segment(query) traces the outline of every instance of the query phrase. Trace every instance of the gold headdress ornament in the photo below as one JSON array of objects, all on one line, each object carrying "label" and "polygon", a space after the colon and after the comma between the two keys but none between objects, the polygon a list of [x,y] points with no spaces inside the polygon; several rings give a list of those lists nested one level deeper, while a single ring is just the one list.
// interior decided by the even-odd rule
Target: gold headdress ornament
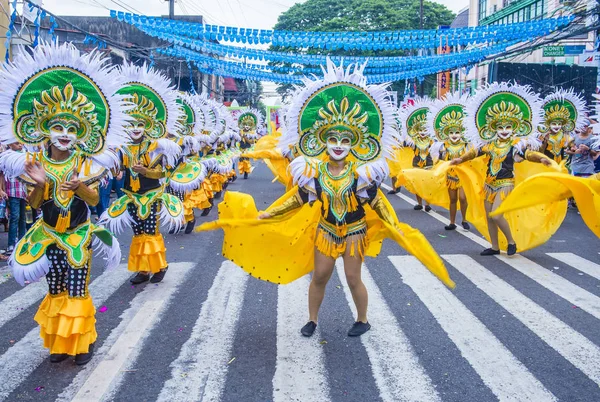
[{"label": "gold headdress ornament", "polygon": [[588,124],[587,113],[588,111],[584,99],[580,96],[575,94],[573,90],[566,91],[561,89],[545,97],[543,102],[544,116],[543,123],[539,128],[539,132],[546,133],[550,130],[550,125],[554,122],[558,122],[561,126],[563,132],[569,134],[575,130],[579,130],[583,128]]},{"label": "gold headdress ornament", "polygon": [[135,104],[135,107],[128,112],[128,114],[137,120],[142,120],[146,122],[146,127],[152,127],[157,118],[158,110],[155,105],[153,101],[142,95],[134,92],[131,96],[130,101]]},{"label": "gold headdress ornament", "polygon": [[502,82],[503,83],[493,83],[478,91],[467,103],[466,135],[471,143],[478,148],[487,143],[494,141],[497,137],[497,127],[501,124],[511,124],[513,129],[513,138],[518,141],[519,147],[524,147],[529,144],[535,147],[539,146],[537,128],[542,120],[543,114],[541,100],[529,87]]},{"label": "gold headdress ornament", "polygon": [[252,127],[252,129],[255,129],[256,127],[256,122],[254,117],[250,115],[245,115],[240,118],[240,126],[248,125]]},{"label": "gold headdress ornament", "polygon": [[430,114],[428,121],[428,133],[437,141],[447,141],[450,130],[460,132],[464,134],[465,130],[466,106],[469,97],[456,94],[449,94],[442,99],[436,100],[432,102],[429,108]]},{"label": "gold headdress ornament", "polygon": [[83,54],[70,43],[60,44],[41,44],[29,52],[22,52],[15,57],[15,61],[4,65],[1,80],[0,103],[4,106],[0,112],[0,142],[9,143],[17,141],[27,145],[41,146],[50,136],[50,129],[57,124],[73,127],[77,140],[74,146],[86,156],[93,157],[103,154],[108,146],[115,147],[128,141],[123,129],[129,119],[125,113],[128,107],[122,98],[115,93],[122,83],[119,77],[108,64],[108,60],[98,52]]},{"label": "gold headdress ornament", "polygon": [[368,113],[362,111],[361,105],[357,102],[350,108],[349,98],[345,97],[340,101],[339,109],[334,98],[327,104],[327,108],[320,108],[318,112],[320,120],[317,120],[313,126],[309,131],[314,135],[318,136],[323,143],[327,141],[326,135],[330,130],[350,133],[352,137],[352,145],[355,145],[363,135],[367,132],[368,128],[365,124],[368,120]]}]

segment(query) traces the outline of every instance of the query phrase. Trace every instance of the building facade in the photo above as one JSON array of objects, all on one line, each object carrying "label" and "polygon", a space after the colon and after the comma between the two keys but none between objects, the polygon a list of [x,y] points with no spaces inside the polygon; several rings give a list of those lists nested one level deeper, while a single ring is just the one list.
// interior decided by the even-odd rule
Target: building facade
[{"label": "building facade", "polygon": [[[472,68],[467,74],[455,72],[457,89],[470,93],[482,85],[509,77],[523,84],[528,84],[541,93],[546,93],[557,87],[572,88],[588,94],[591,100],[591,93],[596,92],[599,85],[597,64],[586,61],[596,49],[596,32],[590,32],[550,44],[535,50],[505,58],[499,61],[481,63]],[[468,15],[468,25],[473,26],[507,24],[568,15],[576,11],[573,7],[592,7],[593,1],[588,5],[576,1],[562,0],[470,0]],[[579,26],[584,29],[585,24]]]}]

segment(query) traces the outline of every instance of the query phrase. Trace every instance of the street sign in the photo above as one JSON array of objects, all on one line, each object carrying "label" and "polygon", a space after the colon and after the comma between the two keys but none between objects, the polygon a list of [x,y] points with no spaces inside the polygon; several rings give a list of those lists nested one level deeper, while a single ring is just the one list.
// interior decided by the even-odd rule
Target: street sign
[{"label": "street sign", "polygon": [[566,45],[564,46],[561,45],[557,46],[545,46],[543,49],[543,57],[563,57],[566,55],[577,55],[582,54],[585,50],[585,45]]},{"label": "street sign", "polygon": [[573,46],[566,45],[568,46],[564,46],[564,54],[567,55],[578,55],[582,54],[585,50],[586,49],[585,45],[571,45]]},{"label": "street sign", "polygon": [[547,46],[543,48],[543,57],[563,57],[565,54],[565,47],[563,46]]}]

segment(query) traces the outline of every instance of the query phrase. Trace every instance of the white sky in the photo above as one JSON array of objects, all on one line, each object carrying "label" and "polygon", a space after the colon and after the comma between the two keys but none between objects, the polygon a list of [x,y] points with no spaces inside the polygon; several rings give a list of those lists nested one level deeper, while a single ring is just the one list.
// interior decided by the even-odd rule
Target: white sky
[{"label": "white sky", "polygon": [[[270,29],[276,23],[278,15],[285,11],[292,5],[302,1],[296,0],[176,0],[175,10],[176,14],[203,15],[208,23],[231,26]],[[108,15],[108,9],[126,10],[123,4],[136,11],[140,14],[149,15],[163,15],[168,14],[168,3],[163,0],[43,0],[43,6],[53,13],[60,15]],[[456,13],[468,5],[470,0],[437,0]]]}]

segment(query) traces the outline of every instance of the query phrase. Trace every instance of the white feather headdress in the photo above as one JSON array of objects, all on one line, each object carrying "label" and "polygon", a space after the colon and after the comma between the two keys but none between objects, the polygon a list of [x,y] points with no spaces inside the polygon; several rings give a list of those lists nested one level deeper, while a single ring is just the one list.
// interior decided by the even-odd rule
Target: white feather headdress
[{"label": "white feather headdress", "polygon": [[[492,96],[500,96],[504,93],[507,96],[516,96],[520,101],[525,103],[532,114],[528,119],[524,119],[525,123],[524,126],[530,125],[531,127],[527,134],[524,133],[518,136],[521,140],[516,147],[521,150],[527,147],[534,149],[538,149],[541,144],[539,138],[540,134],[538,128],[542,121],[543,115],[542,101],[538,94],[534,93],[530,87],[504,82],[500,83],[492,83],[477,91],[475,95],[470,98],[467,105],[466,136],[475,148],[480,148],[491,141],[496,137],[486,138],[482,137],[484,127],[480,127],[477,122],[478,118],[482,117],[481,113],[487,113],[493,105],[482,107]],[[502,102],[496,102],[498,105]]]},{"label": "white feather headdress", "polygon": [[[546,117],[546,105],[552,102],[559,102],[563,103],[566,102],[570,104],[576,114],[576,119],[573,121],[574,125],[573,131],[578,131],[586,127],[589,123],[588,115],[589,113],[585,101],[581,95],[575,93],[572,88],[568,90],[559,89],[544,98],[542,106],[544,110],[544,120]],[[541,123],[544,124],[545,120]]]},{"label": "white feather headdress", "polygon": [[[301,114],[307,103],[314,98],[315,93],[325,91],[326,87],[338,84],[350,84],[368,96],[373,104],[377,106],[381,124],[379,136],[376,140],[379,148],[375,158],[364,162],[357,162],[361,166],[356,170],[361,177],[371,178],[367,181],[374,181],[379,182],[384,179],[388,171],[386,160],[392,157],[395,131],[395,120],[397,112],[390,99],[388,90],[389,84],[368,85],[366,77],[363,73],[366,65],[351,65],[346,68],[342,66],[337,66],[328,58],[327,65],[322,67],[323,77],[319,78],[315,76],[303,78],[303,86],[297,86],[293,94],[291,103],[287,111],[285,129],[279,141],[279,149],[288,150],[300,145],[300,139],[305,134],[301,132]],[[333,99],[341,106],[331,105],[335,109],[342,106],[343,99]],[[354,110],[350,114],[355,110],[356,105],[352,104],[348,108]],[[302,171],[302,169],[292,169],[292,172]],[[357,114],[349,117],[357,118]],[[296,162],[293,166],[297,166],[300,162]]]},{"label": "white feather headdress", "polygon": [[177,102],[177,93],[174,89],[169,78],[159,71],[148,67],[145,63],[142,67],[129,63],[125,63],[120,68],[120,73],[125,86],[132,84],[141,84],[149,88],[158,95],[166,110],[166,120],[165,124],[167,133],[177,133],[180,129],[180,122],[183,112],[180,106]]}]

